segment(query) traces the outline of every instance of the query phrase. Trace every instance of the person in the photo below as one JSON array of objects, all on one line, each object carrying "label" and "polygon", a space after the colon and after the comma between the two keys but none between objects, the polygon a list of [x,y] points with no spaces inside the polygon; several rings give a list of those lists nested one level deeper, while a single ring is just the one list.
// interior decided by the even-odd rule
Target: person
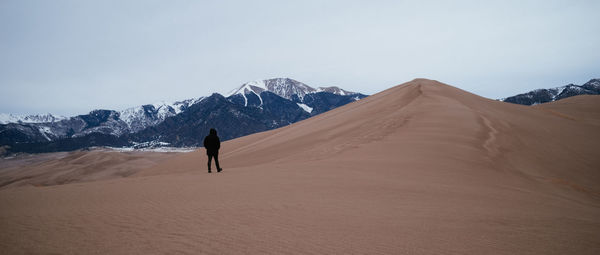
[{"label": "person", "polygon": [[220,167],[218,159],[218,152],[220,148],[220,140],[218,136],[217,135],[217,131],[213,128],[211,128],[208,136],[206,136],[203,143],[207,153],[208,159],[208,173],[211,173],[211,162],[213,157],[214,157],[216,168],[217,166],[217,172],[221,172],[223,170]]}]

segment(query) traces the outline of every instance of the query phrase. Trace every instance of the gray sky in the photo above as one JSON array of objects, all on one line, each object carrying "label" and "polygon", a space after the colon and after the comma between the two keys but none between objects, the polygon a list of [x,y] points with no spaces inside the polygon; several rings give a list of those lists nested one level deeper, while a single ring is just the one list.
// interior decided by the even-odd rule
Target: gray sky
[{"label": "gray sky", "polygon": [[336,85],[348,90],[372,94],[418,77],[435,79],[489,98],[500,98],[537,88],[554,87],[570,83],[581,84],[592,78],[600,77],[600,1],[323,1],[89,1],[1,0],[0,5],[0,113],[53,113],[65,115],[82,114],[96,108],[117,109],[165,100],[171,101],[209,95],[213,92],[225,93],[247,81],[278,77],[290,77],[314,87]]}]

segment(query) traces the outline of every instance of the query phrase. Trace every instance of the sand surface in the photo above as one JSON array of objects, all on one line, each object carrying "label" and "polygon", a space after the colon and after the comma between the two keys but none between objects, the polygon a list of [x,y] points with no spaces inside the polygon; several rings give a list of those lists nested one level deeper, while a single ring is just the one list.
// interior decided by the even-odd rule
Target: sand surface
[{"label": "sand surface", "polygon": [[111,179],[130,176],[143,169],[151,167],[162,161],[175,156],[180,153],[166,152],[143,152],[137,151],[125,152],[97,149],[89,151],[82,151],[35,154],[24,154],[9,158],[0,159],[0,189],[11,187],[26,186],[48,186],[79,182],[86,182]]},{"label": "sand surface", "polygon": [[[530,107],[489,100],[434,81],[417,79],[293,125],[224,142],[221,149],[222,173],[206,173],[203,150],[154,160],[142,153],[135,160],[148,160],[154,163],[129,168],[128,174],[116,174],[113,162],[135,166],[118,154],[92,156],[107,159],[83,172],[73,161],[44,160],[45,167],[72,170],[71,182],[63,185],[52,176],[53,168],[30,167],[41,186],[15,182],[0,189],[0,253],[123,254],[261,254],[600,254],[600,96],[586,96]],[[21,172],[0,170],[2,181],[17,175]]]}]

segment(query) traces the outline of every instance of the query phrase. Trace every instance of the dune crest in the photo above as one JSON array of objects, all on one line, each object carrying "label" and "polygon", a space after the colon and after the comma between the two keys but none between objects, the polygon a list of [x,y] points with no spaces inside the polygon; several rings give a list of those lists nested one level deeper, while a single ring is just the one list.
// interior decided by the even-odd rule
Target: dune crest
[{"label": "dune crest", "polygon": [[[575,97],[564,102],[579,100],[575,105],[586,105],[584,111],[564,110],[591,116],[589,120],[570,119],[550,110],[564,101],[532,107],[510,104],[484,98],[435,81],[424,79],[415,80],[392,88],[354,103],[286,127],[237,139],[224,143],[221,157],[224,164],[231,168],[271,164],[301,163],[315,161],[338,161],[346,153],[358,157],[377,157],[385,161],[419,159],[423,162],[432,157],[452,158],[467,164],[476,163],[486,165],[487,168],[527,175],[531,178],[551,179],[562,178],[572,179],[598,192],[599,175],[596,166],[600,165],[600,156],[591,148],[597,148],[600,137],[591,123],[600,118],[600,101],[597,96]],[[139,174],[145,175],[178,171],[195,171],[202,168],[197,162],[203,160],[203,149],[163,163]],[[398,151],[405,151],[412,157],[398,158]],[[575,156],[581,161],[573,161]],[[402,161],[394,163],[402,166]],[[369,153],[364,150],[377,152]]]}]

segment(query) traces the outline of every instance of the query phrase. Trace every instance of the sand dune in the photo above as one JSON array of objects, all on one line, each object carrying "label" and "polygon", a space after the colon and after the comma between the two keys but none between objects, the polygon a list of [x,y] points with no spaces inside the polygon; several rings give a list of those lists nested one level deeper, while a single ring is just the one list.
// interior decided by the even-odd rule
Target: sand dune
[{"label": "sand dune", "polygon": [[37,186],[44,186],[57,185],[69,183],[95,181],[126,177],[132,175],[138,171],[155,165],[159,162],[174,156],[178,153],[150,152],[140,152],[136,151],[128,152],[124,152],[100,150],[93,150],[91,151],[82,151],[51,153],[47,153],[36,155],[23,155],[10,159],[4,159],[0,161],[0,189],[9,187],[24,186],[28,185]]},{"label": "sand dune", "polygon": [[[116,172],[105,174],[96,167],[127,159],[110,154],[96,166],[88,168],[92,175],[102,175],[107,180],[43,187],[10,187],[0,190],[0,248],[3,253],[96,253],[100,254],[163,253],[272,253],[450,254],[600,254],[600,133],[600,96],[584,96],[532,107],[510,104],[483,98],[435,81],[418,79],[293,125],[224,142],[220,153],[224,173],[206,174],[204,152],[200,150],[156,161],[151,167],[140,166],[116,179]],[[88,173],[78,172],[79,179],[84,180]],[[45,169],[50,169],[54,161],[46,161]]]},{"label": "sand dune", "polygon": [[600,103],[597,96],[591,95],[582,95],[580,96],[572,97],[549,103],[533,106],[534,108],[538,108],[567,119],[573,120],[579,122],[584,122],[591,125],[600,126],[600,107]]}]

